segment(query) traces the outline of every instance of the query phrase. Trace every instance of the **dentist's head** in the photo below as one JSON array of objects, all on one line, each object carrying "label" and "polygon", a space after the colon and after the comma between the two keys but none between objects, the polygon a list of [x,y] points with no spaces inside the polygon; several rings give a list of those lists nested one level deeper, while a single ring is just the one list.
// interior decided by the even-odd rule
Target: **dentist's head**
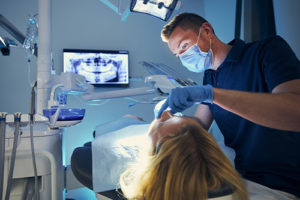
[{"label": "dentist's head", "polygon": [[163,41],[167,43],[169,48],[174,55],[180,59],[182,64],[188,69],[193,72],[199,73],[204,71],[208,69],[216,69],[223,61],[230,47],[218,39],[215,33],[213,28],[209,22],[200,16],[192,13],[181,13],[173,18],[169,23],[165,25],[161,33],[161,37]]}]

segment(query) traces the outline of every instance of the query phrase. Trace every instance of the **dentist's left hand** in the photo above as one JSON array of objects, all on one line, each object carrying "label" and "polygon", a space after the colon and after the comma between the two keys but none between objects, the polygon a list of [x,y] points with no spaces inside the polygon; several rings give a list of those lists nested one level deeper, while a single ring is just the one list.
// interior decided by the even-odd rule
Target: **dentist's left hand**
[{"label": "dentist's left hand", "polygon": [[176,114],[174,113],[180,112],[192,106],[194,103],[199,102],[199,103],[203,102],[212,103],[213,101],[213,89],[211,85],[206,85],[202,86],[193,86],[179,87],[172,89],[167,99],[160,109],[157,113],[155,117],[156,118],[160,117],[160,116],[165,109],[170,108],[170,112]]}]

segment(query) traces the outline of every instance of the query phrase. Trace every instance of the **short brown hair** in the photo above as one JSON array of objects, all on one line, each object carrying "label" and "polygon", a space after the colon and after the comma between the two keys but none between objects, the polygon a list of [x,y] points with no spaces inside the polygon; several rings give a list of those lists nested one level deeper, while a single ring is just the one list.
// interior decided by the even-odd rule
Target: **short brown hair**
[{"label": "short brown hair", "polygon": [[169,23],[164,26],[162,31],[161,33],[161,37],[164,42],[168,42],[170,36],[174,30],[177,26],[181,27],[184,30],[190,29],[192,30],[197,34],[198,34],[200,26],[204,23],[208,21],[206,20],[200,16],[192,13],[181,13],[174,17]]}]

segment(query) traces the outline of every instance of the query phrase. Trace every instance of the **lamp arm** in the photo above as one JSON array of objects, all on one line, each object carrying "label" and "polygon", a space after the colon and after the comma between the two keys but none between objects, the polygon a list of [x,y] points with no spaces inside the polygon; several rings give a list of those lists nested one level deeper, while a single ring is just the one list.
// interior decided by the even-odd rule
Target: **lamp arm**
[{"label": "lamp arm", "polygon": [[11,23],[3,16],[0,13],[0,26],[10,34],[19,42],[20,42],[22,45],[25,39],[25,36]]}]

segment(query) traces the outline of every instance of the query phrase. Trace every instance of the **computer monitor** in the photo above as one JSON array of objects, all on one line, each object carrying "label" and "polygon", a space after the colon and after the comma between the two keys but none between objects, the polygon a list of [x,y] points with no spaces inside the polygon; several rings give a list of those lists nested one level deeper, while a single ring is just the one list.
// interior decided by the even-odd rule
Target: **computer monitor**
[{"label": "computer monitor", "polygon": [[129,65],[128,67],[129,59],[129,55],[128,51],[124,50],[97,50],[75,49],[63,49],[63,72],[71,72],[85,76],[87,82],[96,86],[129,86]]}]

